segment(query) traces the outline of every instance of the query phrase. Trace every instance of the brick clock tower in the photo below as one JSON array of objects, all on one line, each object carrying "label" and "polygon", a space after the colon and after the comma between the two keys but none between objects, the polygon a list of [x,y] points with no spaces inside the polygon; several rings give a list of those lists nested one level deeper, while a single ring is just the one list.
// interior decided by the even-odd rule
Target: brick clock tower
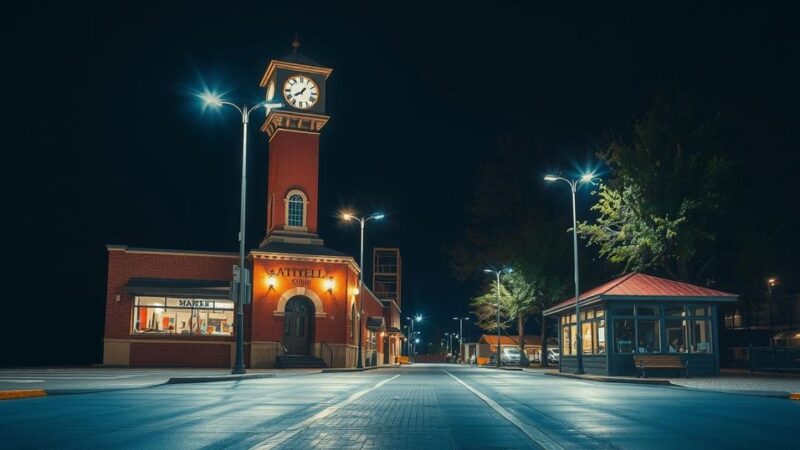
[{"label": "brick clock tower", "polygon": [[325,114],[326,90],[325,82],[333,70],[322,66],[297,52],[299,44],[296,40],[293,44],[294,51],[281,59],[271,61],[260,84],[266,91],[266,99],[270,102],[281,102],[285,105],[281,109],[271,111],[261,129],[269,136],[269,166],[267,196],[267,223],[266,236],[261,246],[274,242],[323,245],[317,233],[319,144],[320,132],[330,117]]}]

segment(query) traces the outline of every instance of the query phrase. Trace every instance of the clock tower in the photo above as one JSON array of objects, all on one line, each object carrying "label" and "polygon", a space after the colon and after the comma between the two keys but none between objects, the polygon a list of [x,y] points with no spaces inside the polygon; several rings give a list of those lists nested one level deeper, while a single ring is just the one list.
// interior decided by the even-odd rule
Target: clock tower
[{"label": "clock tower", "polygon": [[266,101],[271,102],[281,102],[284,106],[269,113],[261,129],[269,136],[269,146],[267,200],[267,221],[266,236],[261,245],[262,249],[272,243],[324,245],[317,233],[319,143],[320,132],[330,118],[325,114],[326,92],[325,83],[332,70],[298,53],[299,43],[296,39],[292,44],[293,52],[279,59],[271,60],[259,86],[266,88]]}]

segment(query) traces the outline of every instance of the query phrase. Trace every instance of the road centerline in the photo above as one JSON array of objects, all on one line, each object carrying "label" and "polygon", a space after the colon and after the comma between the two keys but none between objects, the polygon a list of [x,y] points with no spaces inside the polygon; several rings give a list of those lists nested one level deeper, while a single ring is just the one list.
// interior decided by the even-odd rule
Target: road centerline
[{"label": "road centerline", "polygon": [[532,426],[525,424],[515,417],[512,413],[484,394],[451,373],[445,369],[441,369],[448,375],[483,401],[500,415],[515,426],[537,445],[546,450],[564,450],[561,446],[538,429]]},{"label": "road centerline", "polygon": [[251,450],[265,450],[275,448],[311,426],[314,422],[325,418],[370,392],[400,377],[402,374],[398,374],[383,380],[373,386],[354,393],[340,402],[328,407],[308,418],[266,439],[252,447]]}]

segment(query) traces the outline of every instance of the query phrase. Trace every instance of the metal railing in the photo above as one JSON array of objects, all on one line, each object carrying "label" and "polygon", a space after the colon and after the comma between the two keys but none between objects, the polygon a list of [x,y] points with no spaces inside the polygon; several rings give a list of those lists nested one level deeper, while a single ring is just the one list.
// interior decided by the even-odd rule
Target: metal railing
[{"label": "metal railing", "polygon": [[771,371],[775,372],[788,371],[800,371],[800,347],[756,347],[748,346],[749,363],[751,372],[762,371]]}]

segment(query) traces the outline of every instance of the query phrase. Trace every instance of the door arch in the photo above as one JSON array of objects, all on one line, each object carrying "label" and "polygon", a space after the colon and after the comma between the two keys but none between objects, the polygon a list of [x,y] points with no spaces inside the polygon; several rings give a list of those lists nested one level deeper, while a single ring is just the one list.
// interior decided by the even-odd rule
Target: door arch
[{"label": "door arch", "polygon": [[295,296],[287,301],[285,308],[283,341],[288,355],[308,355],[311,345],[314,341],[314,337],[315,307],[313,302],[308,298],[304,296]]}]

